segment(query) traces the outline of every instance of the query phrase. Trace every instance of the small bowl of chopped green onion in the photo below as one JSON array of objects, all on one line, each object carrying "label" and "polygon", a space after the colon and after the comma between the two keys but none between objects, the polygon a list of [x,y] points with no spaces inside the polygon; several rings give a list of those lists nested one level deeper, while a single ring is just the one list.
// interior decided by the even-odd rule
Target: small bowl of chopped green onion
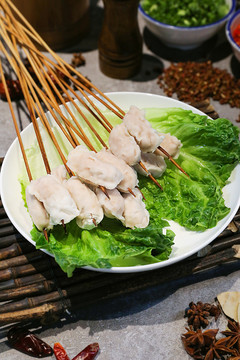
[{"label": "small bowl of chopped green onion", "polygon": [[147,28],[161,40],[165,45],[182,49],[189,49],[197,47],[215,35],[226,23],[235,11],[236,7],[236,0],[141,0],[139,7],[139,11],[145,22]]},{"label": "small bowl of chopped green onion", "polygon": [[234,54],[238,61],[240,61],[240,10],[239,10],[233,14],[229,20],[226,25],[226,36],[232,48]]}]

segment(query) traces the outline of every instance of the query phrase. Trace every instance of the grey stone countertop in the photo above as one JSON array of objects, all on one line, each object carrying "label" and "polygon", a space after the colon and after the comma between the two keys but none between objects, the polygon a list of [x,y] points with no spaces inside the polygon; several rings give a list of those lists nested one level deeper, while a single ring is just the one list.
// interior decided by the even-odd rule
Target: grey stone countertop
[{"label": "grey stone countertop", "polygon": [[[92,342],[98,342],[101,350],[97,360],[143,360],[147,359],[160,360],[181,360],[189,358],[182,346],[181,335],[185,331],[186,321],[184,317],[184,312],[190,301],[200,301],[212,303],[218,293],[226,291],[240,291],[240,276],[239,263],[219,266],[221,267],[159,285],[151,288],[94,305],[90,305],[74,314],[72,318],[64,319],[52,326],[36,329],[36,333],[44,340],[52,346],[56,342],[60,342],[66,349],[70,358],[74,357],[79,351]],[[100,28],[103,9],[96,3],[92,3],[91,13],[93,26],[87,37],[74,47],[59,54],[70,63],[73,52],[82,52],[86,60],[86,64],[80,68],[81,73],[90,78],[93,83],[104,92],[121,91],[136,91],[164,95],[157,83],[158,73],[156,69],[166,67],[173,61],[184,60],[212,59],[214,66],[226,69],[239,77],[240,73],[239,65],[225,39],[224,30],[208,44],[211,50],[201,49],[186,52],[169,49],[158,41],[144,26],[140,19],[140,25],[144,41],[143,58],[141,72],[133,78],[126,80],[111,79],[101,73],[98,66],[98,59],[97,40]],[[15,133],[7,103],[0,101],[0,156],[4,156],[15,137]],[[28,360],[29,356],[10,348],[6,341],[4,327],[0,331],[0,360]],[[236,120],[239,115],[239,110],[213,101],[212,103],[219,115],[227,118],[235,124],[239,126]],[[21,129],[30,123],[22,103],[14,105]]]}]

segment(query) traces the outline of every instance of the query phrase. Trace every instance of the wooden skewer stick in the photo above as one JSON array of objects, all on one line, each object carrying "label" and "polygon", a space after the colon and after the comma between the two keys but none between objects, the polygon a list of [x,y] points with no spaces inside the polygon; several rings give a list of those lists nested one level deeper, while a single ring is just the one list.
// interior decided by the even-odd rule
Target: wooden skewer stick
[{"label": "wooden skewer stick", "polygon": [[[2,67],[2,63],[0,59],[0,71],[1,77],[4,87],[7,99],[11,113],[15,128],[19,142],[23,157],[27,172],[29,179],[30,182],[32,180],[32,176],[29,165],[27,159],[24,147],[22,141],[18,126],[13,109],[12,105],[11,100],[6,82],[4,73]],[[46,229],[43,230],[43,231],[46,241],[48,241],[48,235]]]},{"label": "wooden skewer stick", "polygon": [[183,173],[189,177],[189,176],[182,168],[172,157],[165,149],[160,146],[158,146],[158,149],[167,156],[170,161]]},{"label": "wooden skewer stick", "polygon": [[1,77],[5,91],[6,96],[10,110],[12,117],[15,129],[19,142],[20,147],[24,161],[29,180],[30,181],[32,180],[32,176],[28,162],[25,151],[20,133],[15,115],[12,105],[11,100],[6,82],[6,81],[2,67],[2,63],[0,58],[0,71]]},{"label": "wooden skewer stick", "polygon": [[[4,53],[11,65],[16,71],[15,70],[16,74],[18,72],[12,59],[8,54],[1,42],[0,43],[0,48]],[[65,161],[66,164],[66,160],[57,142],[58,141],[55,141],[55,145],[60,152],[60,156],[62,156],[63,163]],[[55,140],[56,140],[54,135],[49,125],[47,127],[50,133],[50,135],[52,135]],[[32,93],[34,97],[35,95],[33,88],[31,88],[31,93]],[[36,96],[35,100],[38,102],[39,102],[37,96]],[[40,102],[39,104],[39,105],[41,109]],[[37,110],[36,106],[35,109]],[[30,84],[29,84],[30,86],[32,85]],[[41,120],[43,119],[41,118],[40,118]],[[33,105],[34,107],[34,102]],[[45,114],[44,115],[45,117]],[[34,120],[35,122],[35,119]]]},{"label": "wooden skewer stick", "polygon": [[157,180],[153,177],[151,173],[150,173],[142,162],[141,160],[139,163],[139,164],[147,174],[148,177],[162,190],[164,189],[162,187]]},{"label": "wooden skewer stick", "polygon": [[[37,121],[34,120],[36,120],[35,115],[32,108],[31,103],[29,100],[28,92],[26,88],[26,84],[24,79],[21,75],[21,71],[18,71],[17,75],[24,95],[26,100],[26,103],[28,107],[30,115],[38,142],[42,156],[46,169],[47,172],[50,172],[50,167],[47,158],[45,150],[40,134],[38,127]],[[48,243],[48,237],[47,230],[43,228],[43,233],[46,240]],[[1,63],[1,76],[6,85],[5,77],[3,72],[2,65]],[[15,127],[17,127],[17,133],[19,133],[18,127],[16,121],[15,116],[12,118],[15,119]],[[8,90],[7,89],[8,95],[8,100],[10,100],[9,105],[11,102]],[[29,179],[30,182],[32,180],[32,176],[30,172],[30,174]],[[13,37],[13,42],[16,49],[16,44]],[[7,86],[5,87],[5,91],[6,93]],[[29,165],[27,161],[27,164],[30,171]],[[13,112],[11,111],[11,112],[13,116]],[[25,155],[25,150],[24,153]]]},{"label": "wooden skewer stick", "polygon": [[[71,102],[78,112],[79,113],[90,128],[91,130],[98,139],[103,146],[106,147],[106,145],[102,138],[100,136],[87,118],[83,112],[74,100],[69,94],[67,90],[70,90],[82,104],[86,104],[84,102],[74,91],[66,82],[60,81],[58,77],[55,73],[48,65],[49,64],[45,64],[47,67],[49,71],[54,78],[57,83],[61,88],[64,93],[67,97],[70,102]],[[81,130],[84,136],[86,137],[86,136],[83,130],[80,126],[78,122],[76,121],[75,117],[71,112],[70,114],[71,116],[74,121],[74,122]],[[61,97],[60,98],[60,99],[63,103],[67,109],[68,112],[69,108],[66,104],[65,100]],[[68,87],[66,89],[65,85],[66,86]],[[65,86],[63,84],[64,82]]]}]

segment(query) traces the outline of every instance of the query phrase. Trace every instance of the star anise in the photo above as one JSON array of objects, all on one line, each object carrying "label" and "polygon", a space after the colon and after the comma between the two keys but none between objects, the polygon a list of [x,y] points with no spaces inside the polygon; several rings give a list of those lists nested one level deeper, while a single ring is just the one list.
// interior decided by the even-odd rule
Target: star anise
[{"label": "star anise", "polygon": [[188,353],[191,356],[195,359],[203,359],[202,350],[209,347],[214,341],[215,340],[218,329],[209,329],[204,331],[203,333],[201,329],[197,329],[195,332],[192,328],[187,328],[187,332],[182,335],[182,341],[185,349]]},{"label": "star anise", "polygon": [[204,358],[206,360],[208,360],[221,359],[223,354],[232,354],[234,353],[233,350],[229,349],[229,348],[227,345],[228,338],[222,338],[218,340],[215,339],[211,345],[210,346]]},{"label": "star anise", "polygon": [[229,358],[228,356],[227,360],[240,360],[240,354],[235,348],[233,351],[233,353]]},{"label": "star anise", "polygon": [[198,330],[194,331],[191,326],[190,328],[186,328],[187,332],[182,335],[186,340],[187,343],[192,345],[195,346],[201,347],[204,346],[208,346],[212,343],[215,338],[217,333],[218,333],[218,329],[210,329],[203,331],[200,329],[196,329]]},{"label": "star anise", "polygon": [[201,328],[201,327],[205,328],[209,323],[208,319],[207,319],[210,315],[215,317],[216,321],[221,311],[218,306],[212,305],[207,303],[203,303],[199,301],[199,302],[196,303],[192,302],[189,304],[189,308],[186,312],[186,317],[188,317],[188,324],[193,326],[194,330]]},{"label": "star anise", "polygon": [[221,333],[229,338],[227,345],[227,346],[231,348],[232,347],[236,348],[239,353],[240,353],[240,325],[238,322],[234,321],[228,320],[228,326],[229,330],[224,331]]}]

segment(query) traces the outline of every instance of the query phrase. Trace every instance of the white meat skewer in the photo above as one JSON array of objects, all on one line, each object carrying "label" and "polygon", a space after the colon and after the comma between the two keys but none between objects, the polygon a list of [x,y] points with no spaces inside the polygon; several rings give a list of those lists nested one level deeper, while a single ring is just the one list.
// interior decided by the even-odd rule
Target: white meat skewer
[{"label": "white meat skewer", "polygon": [[110,150],[115,156],[124,160],[128,165],[132,166],[136,164],[140,161],[141,157],[141,152],[140,148],[133,137],[129,134],[124,124],[122,123],[118,125],[117,125],[112,129],[110,134],[109,137],[109,144]]},{"label": "white meat skewer", "polygon": [[51,224],[50,226],[50,221],[49,216],[43,205],[43,203],[38,200],[35,196],[30,194],[29,191],[28,187],[27,187],[25,192],[26,196],[26,201],[28,208],[28,210],[33,222],[38,229],[39,231],[48,230],[52,228]]},{"label": "white meat skewer", "polygon": [[154,129],[152,127],[149,121],[145,117],[145,112],[132,105],[129,110],[125,115],[123,119],[123,122],[125,126],[130,135],[134,137],[142,152],[154,152],[157,148],[162,142],[164,138],[164,136],[160,134]]},{"label": "white meat skewer", "polygon": [[140,191],[138,189],[134,189],[134,191],[135,197],[130,194],[123,194],[124,202],[124,214],[123,212],[124,219],[122,222],[124,226],[134,229],[135,228],[145,228],[148,226],[149,222],[149,214],[142,199],[142,195]]},{"label": "white meat skewer", "polygon": [[83,181],[89,184],[96,186],[102,186],[108,189],[114,189],[122,181],[123,177],[122,173],[114,166],[99,159],[97,157],[95,152],[89,150],[83,146],[79,145],[69,153],[68,157],[67,166]]},{"label": "white meat skewer", "polygon": [[65,166],[65,165],[61,164],[63,165],[56,166],[58,167],[52,169],[51,174],[52,175],[61,183],[63,183],[67,178],[67,170]]},{"label": "white meat skewer", "polygon": [[[164,140],[162,141],[161,146],[173,159],[177,159],[179,155],[182,144],[180,140],[176,137],[171,135],[170,133],[166,133],[166,134],[161,133],[159,134],[164,136]],[[155,153],[164,157],[164,158],[168,158],[161,150],[157,149]]]},{"label": "white meat skewer", "polygon": [[[65,185],[75,202],[79,211],[79,215],[76,217],[76,221],[79,227],[85,229],[89,230],[97,226],[102,220],[104,215],[103,210],[101,206],[95,193],[86,186],[88,185],[83,184],[80,179],[74,176],[69,179],[65,182]],[[107,198],[103,192],[99,189],[103,196],[103,197]]]},{"label": "white meat skewer", "polygon": [[124,208],[124,200],[122,196],[118,190],[116,189],[111,190],[107,190],[108,196],[108,197],[105,196],[103,192],[99,189],[97,187],[96,192],[96,194],[99,201],[103,209],[105,215],[109,218],[116,218],[120,220],[124,220],[123,214]]},{"label": "white meat skewer", "polygon": [[138,180],[137,175],[135,170],[131,167],[122,159],[117,157],[113,154],[109,151],[111,150],[102,149],[101,151],[96,154],[97,158],[106,162],[113,165],[120,170],[123,175],[123,178],[121,182],[117,185],[117,189],[122,192],[129,192],[129,188],[130,190],[134,188],[138,185]]},{"label": "white meat skewer", "polygon": [[[165,162],[163,157],[159,155],[156,155],[156,153],[142,153],[141,156],[141,161],[142,163],[148,171],[149,172],[156,178],[157,178],[161,177],[164,172],[165,171],[167,166]],[[136,167],[135,168],[139,174],[146,176],[148,176],[148,173],[138,164],[134,166]]]},{"label": "white meat skewer", "polygon": [[34,196],[41,202],[42,202],[45,209],[49,215],[50,219],[49,225],[66,224],[79,215],[79,212],[74,201],[65,187],[52,175],[48,174],[37,179],[31,181],[28,187],[29,194]]}]

